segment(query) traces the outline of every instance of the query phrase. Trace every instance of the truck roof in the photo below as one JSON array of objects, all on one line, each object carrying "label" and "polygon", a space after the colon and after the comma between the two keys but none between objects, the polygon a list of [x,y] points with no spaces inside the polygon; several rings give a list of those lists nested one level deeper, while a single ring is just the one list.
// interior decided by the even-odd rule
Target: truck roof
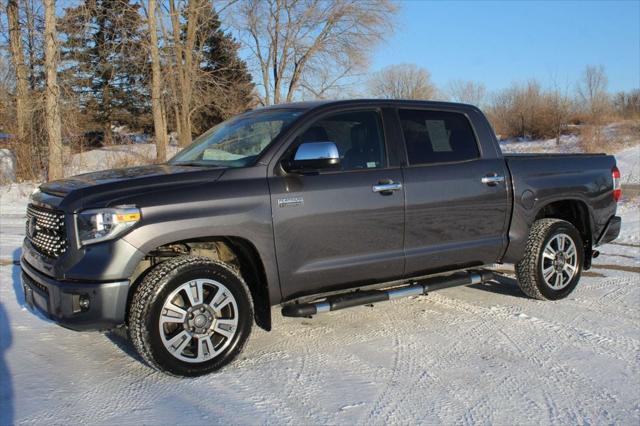
[{"label": "truck roof", "polygon": [[292,109],[309,110],[321,107],[333,105],[361,105],[369,103],[382,104],[393,106],[411,106],[440,107],[454,107],[462,109],[478,109],[473,105],[461,103],[437,101],[417,100],[383,99],[377,99],[363,98],[361,99],[329,100],[320,100],[296,102],[273,105],[260,108],[264,110],[269,109]]}]

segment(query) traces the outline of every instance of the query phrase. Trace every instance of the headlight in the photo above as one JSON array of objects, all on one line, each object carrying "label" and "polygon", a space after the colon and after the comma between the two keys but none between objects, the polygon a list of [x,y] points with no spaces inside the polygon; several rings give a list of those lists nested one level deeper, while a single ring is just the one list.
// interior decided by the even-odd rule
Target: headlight
[{"label": "headlight", "polygon": [[39,187],[36,187],[32,192],[29,197],[29,201],[32,201],[35,196],[40,192],[41,192]]},{"label": "headlight", "polygon": [[76,220],[78,236],[81,245],[87,245],[111,239],[125,231],[131,227],[140,220],[141,216],[140,210],[134,207],[125,206],[121,207],[87,210],[80,213],[76,216]]}]

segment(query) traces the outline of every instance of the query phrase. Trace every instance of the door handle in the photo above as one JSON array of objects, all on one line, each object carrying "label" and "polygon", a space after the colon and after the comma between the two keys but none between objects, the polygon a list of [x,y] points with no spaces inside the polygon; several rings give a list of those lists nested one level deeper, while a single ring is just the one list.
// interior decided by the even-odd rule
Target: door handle
[{"label": "door handle", "polygon": [[494,186],[498,184],[499,183],[504,182],[505,179],[504,176],[501,176],[495,173],[493,174],[482,177],[481,182],[489,186]]},{"label": "door handle", "polygon": [[383,195],[390,195],[393,191],[397,191],[402,189],[402,185],[403,184],[391,181],[386,182],[377,184],[372,187],[373,192],[377,193],[381,193]]}]

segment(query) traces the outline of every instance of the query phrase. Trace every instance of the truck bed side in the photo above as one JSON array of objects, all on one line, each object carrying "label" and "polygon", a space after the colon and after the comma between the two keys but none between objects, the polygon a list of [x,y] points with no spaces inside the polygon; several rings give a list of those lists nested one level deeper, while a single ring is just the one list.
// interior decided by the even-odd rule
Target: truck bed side
[{"label": "truck bed side", "polygon": [[504,156],[508,168],[510,172],[513,188],[513,209],[511,223],[509,229],[509,245],[502,260],[507,263],[514,263],[519,261],[523,255],[530,227],[535,220],[552,212],[552,216],[564,218],[563,215],[572,215],[584,222],[581,231],[588,248],[601,235],[611,217],[615,214],[616,204],[613,199],[613,182],[611,173],[615,163],[615,157],[602,154],[518,154]]}]

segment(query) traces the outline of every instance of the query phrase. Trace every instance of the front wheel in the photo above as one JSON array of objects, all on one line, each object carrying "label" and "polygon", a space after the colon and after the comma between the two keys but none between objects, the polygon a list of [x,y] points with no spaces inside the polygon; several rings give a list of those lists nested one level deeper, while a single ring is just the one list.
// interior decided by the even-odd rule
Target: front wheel
[{"label": "front wheel", "polygon": [[180,256],[159,264],[145,278],[135,292],[132,299],[129,320],[129,334],[136,349],[147,363],[159,370],[182,376],[195,376],[215,371],[233,360],[242,349],[250,333],[253,320],[253,310],[250,292],[240,275],[227,265],[208,258],[192,256]]},{"label": "front wheel", "polygon": [[567,297],[576,287],[581,275],[584,256],[583,242],[579,232],[571,223],[558,219],[542,219],[537,221],[532,225],[523,259],[516,266],[516,273],[520,288],[530,297],[542,300],[557,300]]}]

